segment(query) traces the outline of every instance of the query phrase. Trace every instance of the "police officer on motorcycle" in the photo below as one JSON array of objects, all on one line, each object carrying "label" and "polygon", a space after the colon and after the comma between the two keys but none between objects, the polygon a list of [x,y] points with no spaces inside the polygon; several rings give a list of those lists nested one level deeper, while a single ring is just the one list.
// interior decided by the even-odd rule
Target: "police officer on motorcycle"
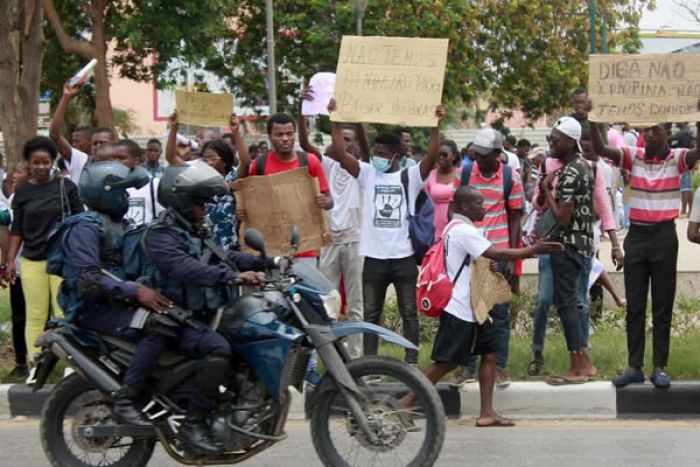
[{"label": "police officer on motorcycle", "polygon": [[143,243],[145,255],[153,266],[149,283],[179,307],[191,311],[195,320],[204,324],[197,329],[183,325],[179,349],[191,358],[203,358],[197,382],[199,389],[190,396],[188,411],[182,430],[190,444],[207,454],[221,451],[220,443],[212,436],[206,418],[217,405],[219,386],[226,385],[229,375],[231,355],[230,345],[222,335],[211,331],[207,326],[220,308],[229,304],[237,295],[236,284],[259,284],[264,278],[263,270],[274,267],[274,260],[233,251],[224,252],[212,240],[205,206],[213,197],[228,192],[224,177],[204,162],[198,161],[190,165],[170,166],[165,170],[159,186],[158,200],[166,209],[155,223],[148,227]]},{"label": "police officer on motorcycle", "polygon": [[140,356],[161,352],[166,342],[159,336],[144,335],[139,331],[129,327],[135,309],[140,305],[161,314],[173,305],[171,301],[151,288],[125,281],[121,250],[122,242],[127,224],[124,217],[128,209],[127,189],[144,187],[149,181],[148,173],[141,167],[130,169],[117,161],[102,161],[88,165],[84,170],[79,183],[79,195],[90,210],[62,221],[66,230],[63,240],[64,260],[61,274],[64,280],[59,293],[59,301],[67,319],[83,328],[138,343],[135,358],[125,374],[122,387],[113,396],[113,415],[124,423],[140,426],[151,426],[150,422],[135,405],[134,399],[144,386],[156,364]]}]

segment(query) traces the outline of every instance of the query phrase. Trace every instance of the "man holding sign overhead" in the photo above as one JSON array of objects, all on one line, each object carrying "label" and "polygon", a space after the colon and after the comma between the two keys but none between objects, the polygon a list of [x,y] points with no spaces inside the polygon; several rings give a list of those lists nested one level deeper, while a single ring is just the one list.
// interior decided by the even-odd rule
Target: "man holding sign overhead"
[{"label": "man holding sign overhead", "polygon": [[[616,148],[604,144],[596,124],[590,126],[593,145],[596,153],[609,158],[620,167],[631,172],[630,230],[624,242],[625,256],[624,264],[625,288],[628,292],[627,301],[627,336],[629,367],[627,371],[613,379],[615,386],[624,386],[630,383],[642,383],[644,379],[645,316],[649,286],[651,281],[653,336],[653,359],[654,369],[650,379],[658,389],[670,386],[670,379],[664,370],[668,362],[673,303],[675,298],[678,241],[674,219],[678,217],[680,205],[680,175],[693,167],[700,157],[698,149],[689,150],[684,148],[671,149],[668,143],[668,135],[663,122],[654,123],[642,122],[643,134],[646,144],[645,148],[633,147]],[[694,109],[700,110],[700,101],[696,97],[691,100]],[[664,106],[663,99],[658,99],[655,105]],[[669,84],[661,80],[657,85]],[[620,102],[624,105],[625,99],[621,97]]]}]

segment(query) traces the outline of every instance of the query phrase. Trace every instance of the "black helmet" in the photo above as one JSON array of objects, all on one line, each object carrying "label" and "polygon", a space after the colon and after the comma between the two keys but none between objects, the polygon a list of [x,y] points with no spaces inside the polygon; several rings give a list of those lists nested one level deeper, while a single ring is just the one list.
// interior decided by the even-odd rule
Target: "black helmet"
[{"label": "black helmet", "polygon": [[149,175],[143,167],[137,167],[130,169],[121,163],[114,161],[100,161],[86,166],[81,175],[78,186],[79,196],[84,203],[93,210],[106,214],[115,220],[121,220],[128,210],[128,195],[126,191],[129,188],[141,188],[149,182]]},{"label": "black helmet", "polygon": [[195,202],[209,202],[216,196],[228,193],[228,188],[222,175],[203,161],[196,161],[188,165],[169,166],[165,170],[159,184],[158,197],[159,203],[165,207],[173,210],[188,220],[194,220],[192,210]]}]

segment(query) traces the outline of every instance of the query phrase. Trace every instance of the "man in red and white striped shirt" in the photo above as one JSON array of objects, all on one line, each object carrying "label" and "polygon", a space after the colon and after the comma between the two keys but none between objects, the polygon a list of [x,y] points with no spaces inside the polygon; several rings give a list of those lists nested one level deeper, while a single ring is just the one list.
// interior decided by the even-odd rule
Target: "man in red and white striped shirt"
[{"label": "man in red and white striped shirt", "polygon": [[668,143],[668,135],[663,123],[646,127],[643,132],[646,147],[629,147],[617,148],[604,145],[600,134],[595,125],[591,125],[592,142],[597,153],[608,157],[619,166],[631,172],[630,229],[624,242],[625,256],[624,266],[627,297],[627,336],[629,367],[627,371],[613,379],[613,383],[617,386],[643,382],[644,378],[645,315],[649,286],[651,282],[653,337],[653,358],[654,370],[650,379],[657,388],[669,387],[671,378],[663,371],[668,362],[673,304],[675,300],[678,241],[674,219],[678,217],[680,205],[680,175],[693,167],[700,157],[698,149],[671,149]]}]

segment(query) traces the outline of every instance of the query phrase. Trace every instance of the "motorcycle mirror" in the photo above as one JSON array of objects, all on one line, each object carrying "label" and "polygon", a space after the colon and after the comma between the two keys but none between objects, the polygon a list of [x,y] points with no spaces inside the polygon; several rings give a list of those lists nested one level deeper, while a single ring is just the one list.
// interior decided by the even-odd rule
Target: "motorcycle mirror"
[{"label": "motorcycle mirror", "polygon": [[258,229],[250,228],[246,230],[244,240],[247,246],[252,249],[258,252],[265,256],[265,245],[264,238],[262,234]]},{"label": "motorcycle mirror", "polygon": [[298,229],[296,225],[293,225],[291,231],[291,243],[292,247],[297,247],[299,244],[299,233]]}]

